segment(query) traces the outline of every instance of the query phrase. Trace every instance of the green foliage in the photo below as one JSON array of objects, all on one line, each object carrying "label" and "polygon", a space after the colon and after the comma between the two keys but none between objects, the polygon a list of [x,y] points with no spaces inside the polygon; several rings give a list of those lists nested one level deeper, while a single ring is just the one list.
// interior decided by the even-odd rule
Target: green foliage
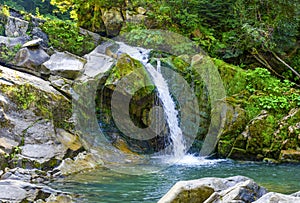
[{"label": "green foliage", "polygon": [[46,22],[45,22],[42,27],[43,31],[48,34],[50,42],[51,45],[57,49],[61,51],[68,51],[74,54],[79,55],[83,55],[89,52],[95,48],[95,45],[91,37],[84,36],[79,33],[79,28],[73,23],[69,21],[54,20],[50,20]]},{"label": "green foliage", "polygon": [[250,92],[252,95],[249,100],[255,104],[254,106],[263,109],[279,113],[287,113],[291,109],[297,107],[299,103],[300,92],[292,88],[294,84],[286,80],[282,82],[271,75],[270,72],[265,69],[259,68],[254,69],[256,70],[251,70],[247,71],[246,75],[246,79],[247,83],[246,90]]},{"label": "green foliage", "polygon": [[[0,0],[0,4],[6,5],[9,6],[9,7],[19,11],[25,11],[29,13],[36,14],[52,16],[54,16],[58,17],[62,19],[67,19],[69,18],[69,14],[68,13],[64,14],[58,13],[53,13],[56,7],[50,4],[50,0]],[[38,12],[38,13],[36,12],[37,10]]]},{"label": "green foliage", "polygon": [[294,84],[287,80],[282,81],[271,75],[269,71],[263,68],[257,68],[253,70],[249,70],[245,71],[239,68],[225,63],[220,60],[214,60],[214,61],[219,70],[224,83],[225,88],[229,97],[228,102],[234,103],[242,106],[246,110],[248,119],[251,119],[258,115],[262,110],[266,110],[274,115],[283,115],[288,113],[290,109],[298,107],[300,103],[300,91],[293,88]]},{"label": "green foliage", "polygon": [[5,28],[3,24],[1,22],[0,25],[0,36],[4,36],[5,34]]},{"label": "green foliage", "polygon": [[20,49],[22,45],[19,44],[13,47],[10,47],[12,48],[5,46],[7,45],[2,44],[1,46],[0,44],[0,61],[5,62],[3,63],[11,62],[15,56],[16,54]]}]

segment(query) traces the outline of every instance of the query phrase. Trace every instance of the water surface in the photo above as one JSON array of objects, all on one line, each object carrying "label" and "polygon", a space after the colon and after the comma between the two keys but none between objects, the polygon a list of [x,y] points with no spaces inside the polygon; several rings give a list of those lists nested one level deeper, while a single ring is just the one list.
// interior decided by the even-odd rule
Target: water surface
[{"label": "water surface", "polygon": [[300,190],[300,165],[293,165],[291,164],[281,165],[247,162],[236,162],[228,160],[207,160],[199,162],[195,162],[191,161],[179,163],[156,173],[137,176],[117,173],[108,169],[100,169],[86,173],[75,175],[51,184],[54,188],[82,195],[78,202],[100,203],[101,202],[109,203],[118,202],[156,202],[171,188],[173,184],[180,180],[185,180],[196,179],[206,177],[226,177],[238,175],[242,175],[250,177],[259,184],[265,187],[270,191],[279,192],[289,194]]}]

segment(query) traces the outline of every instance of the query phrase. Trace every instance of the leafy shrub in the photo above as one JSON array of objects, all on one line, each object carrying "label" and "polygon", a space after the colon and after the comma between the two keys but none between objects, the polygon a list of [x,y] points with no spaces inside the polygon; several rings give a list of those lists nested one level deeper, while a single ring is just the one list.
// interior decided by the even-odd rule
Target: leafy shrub
[{"label": "leafy shrub", "polygon": [[50,42],[51,45],[57,49],[61,51],[68,51],[72,53],[80,56],[85,54],[89,52],[95,48],[95,45],[92,38],[88,36],[81,35],[79,32],[79,28],[73,23],[69,21],[54,20],[50,20],[46,22],[45,22],[42,27],[43,31],[48,34]]}]

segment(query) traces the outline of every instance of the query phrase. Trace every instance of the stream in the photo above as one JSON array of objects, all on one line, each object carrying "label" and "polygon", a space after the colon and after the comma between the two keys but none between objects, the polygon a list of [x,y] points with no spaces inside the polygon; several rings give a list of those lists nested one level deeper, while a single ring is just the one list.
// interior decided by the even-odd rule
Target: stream
[{"label": "stream", "polygon": [[137,176],[117,173],[107,169],[100,169],[83,174],[79,174],[51,183],[52,187],[80,195],[78,202],[98,203],[103,202],[107,203],[120,202],[141,202],[150,203],[157,202],[177,181],[182,180],[198,179],[205,177],[228,177],[238,175],[243,175],[251,178],[259,184],[271,191],[289,194],[300,190],[300,165],[287,164],[279,165],[262,163],[246,162],[239,162],[228,160],[203,160],[200,162],[193,162],[191,163],[181,162],[166,169],[156,173]]}]

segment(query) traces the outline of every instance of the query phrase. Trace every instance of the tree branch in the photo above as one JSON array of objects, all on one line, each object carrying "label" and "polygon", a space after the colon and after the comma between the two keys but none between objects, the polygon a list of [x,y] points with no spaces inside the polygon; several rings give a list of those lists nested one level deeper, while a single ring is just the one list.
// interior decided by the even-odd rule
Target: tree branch
[{"label": "tree branch", "polygon": [[300,74],[294,69],[290,66],[284,61],[275,53],[271,51],[271,52],[278,61],[279,61],[292,71],[296,76],[300,78]]}]

